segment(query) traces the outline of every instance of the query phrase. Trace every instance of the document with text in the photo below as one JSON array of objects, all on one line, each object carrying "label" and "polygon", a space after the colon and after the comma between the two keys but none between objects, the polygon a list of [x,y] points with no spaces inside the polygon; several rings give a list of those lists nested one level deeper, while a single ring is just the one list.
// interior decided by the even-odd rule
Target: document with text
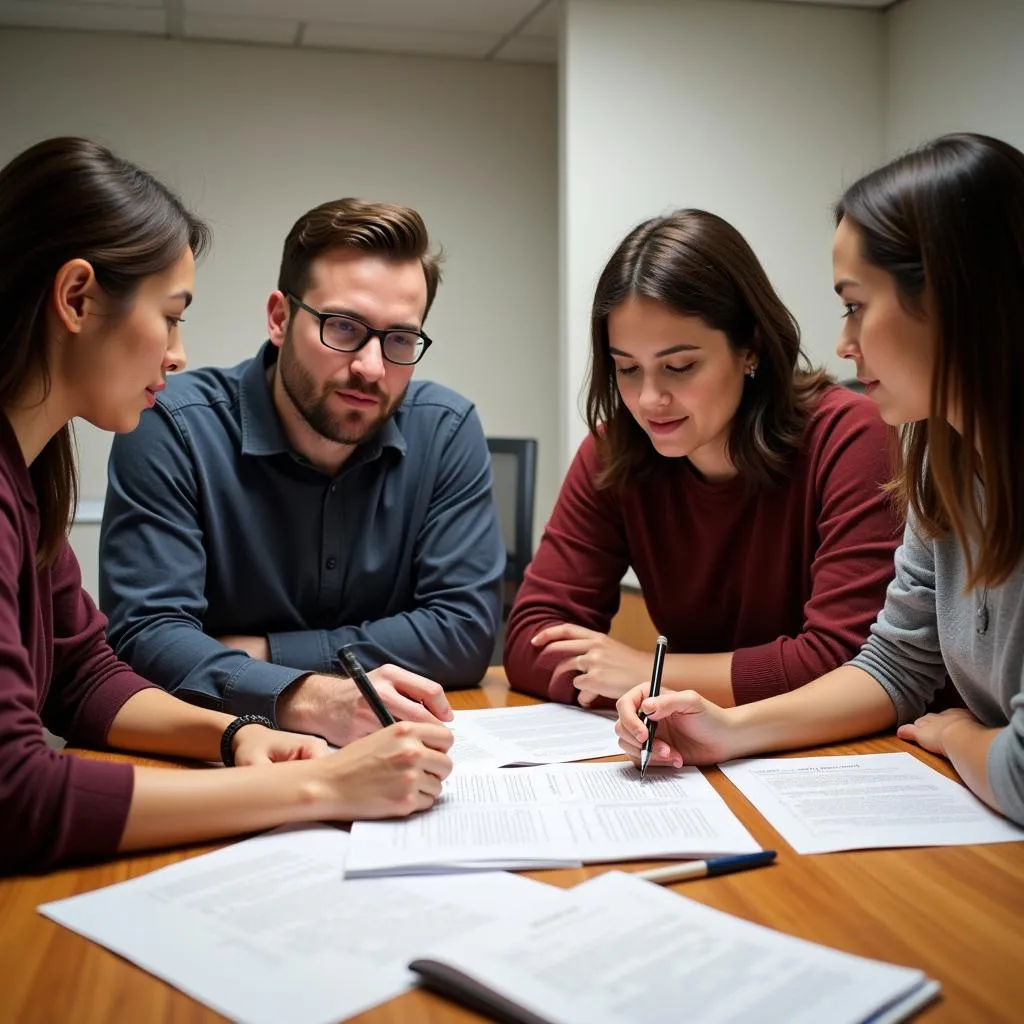
[{"label": "document with text", "polygon": [[522,768],[487,769],[455,773],[446,781],[439,803],[431,810],[405,820],[354,823],[346,866],[347,876],[504,868],[529,869],[637,859],[688,858],[754,852],[762,849],[697,768],[653,769],[642,783],[637,769],[627,761],[595,764],[563,764]]},{"label": "document with text", "polygon": [[450,725],[456,738],[451,753],[456,769],[561,763],[621,754],[614,730],[615,714],[608,712],[594,712],[567,705],[547,703],[538,705],[453,712],[454,720]]},{"label": "document with text", "polygon": [[1024,840],[1024,831],[987,807],[963,785],[939,773],[908,752],[859,755],[750,759],[723,764],[720,769],[797,852],[806,854],[870,848],[983,844]]},{"label": "document with text", "polygon": [[901,1021],[938,995],[938,985],[917,970],[854,956],[770,930],[694,902],[671,891],[614,870],[570,889],[556,911],[527,911],[497,928],[481,928],[432,944],[410,963],[428,987],[503,1019],[540,1024],[641,1024],[669,1020],[698,1024],[745,1024],[785,1021],[789,1024],[860,1024]]},{"label": "document with text", "polygon": [[122,883],[38,907],[44,916],[106,947],[240,1024],[325,1024],[345,1019],[406,991],[415,979],[406,966],[416,951],[440,935],[454,935],[520,913],[524,904],[544,913],[556,910],[564,891],[522,877],[499,873],[452,877],[343,880],[342,869],[349,835],[327,825],[274,831]]}]

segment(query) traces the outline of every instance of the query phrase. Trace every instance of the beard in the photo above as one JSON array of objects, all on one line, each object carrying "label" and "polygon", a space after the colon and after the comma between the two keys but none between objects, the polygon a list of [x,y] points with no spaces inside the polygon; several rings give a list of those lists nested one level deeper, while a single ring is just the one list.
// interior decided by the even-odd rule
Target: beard
[{"label": "beard", "polygon": [[[367,382],[355,374],[320,386],[295,352],[290,323],[279,356],[277,369],[283,389],[294,406],[312,430],[329,441],[350,446],[361,444],[373,438],[394,415],[404,399],[408,389],[408,383],[399,395],[389,403],[385,403],[386,395],[378,385]],[[329,406],[332,395],[339,390],[354,391],[377,400],[379,410],[374,416],[358,410],[334,411]]]}]

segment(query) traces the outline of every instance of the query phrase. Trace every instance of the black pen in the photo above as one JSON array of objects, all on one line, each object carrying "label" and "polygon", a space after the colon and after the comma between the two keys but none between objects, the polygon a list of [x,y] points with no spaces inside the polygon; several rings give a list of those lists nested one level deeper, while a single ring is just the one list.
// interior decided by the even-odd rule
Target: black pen
[{"label": "black pen", "polygon": [[[658,635],[656,642],[651,678],[649,697],[657,697],[660,693],[665,654],[667,649],[667,640],[664,636]],[[640,770],[642,782],[651,757],[657,722],[649,721],[644,713],[640,712],[639,716],[643,722],[648,723],[648,736],[641,751]]]},{"label": "black pen", "polygon": [[377,717],[382,727],[386,727],[395,724],[395,720],[377,693],[371,681],[352,650],[350,645],[345,645],[338,652],[341,663]]}]

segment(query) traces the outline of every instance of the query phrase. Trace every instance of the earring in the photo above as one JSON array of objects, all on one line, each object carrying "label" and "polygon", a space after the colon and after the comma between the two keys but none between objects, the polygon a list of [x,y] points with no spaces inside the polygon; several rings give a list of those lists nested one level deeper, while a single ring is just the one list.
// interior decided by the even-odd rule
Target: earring
[{"label": "earring", "polygon": [[749,377],[752,381],[755,377],[757,369],[757,363],[751,363],[745,371],[745,375]]}]

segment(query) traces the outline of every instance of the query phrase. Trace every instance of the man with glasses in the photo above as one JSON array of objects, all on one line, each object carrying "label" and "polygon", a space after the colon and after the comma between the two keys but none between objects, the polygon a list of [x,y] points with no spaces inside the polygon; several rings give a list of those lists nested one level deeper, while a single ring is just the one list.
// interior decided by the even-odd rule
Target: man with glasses
[{"label": "man with glasses", "polygon": [[451,717],[443,687],[471,686],[487,669],[498,621],[504,550],[492,497],[489,454],[479,420],[470,402],[436,383],[412,381],[414,369],[433,343],[422,328],[441,277],[421,217],[406,207],[347,199],[318,206],[299,219],[285,241],[278,283],[267,304],[269,338],[256,357],[230,369],[201,369],[171,379],[135,432],[118,436],[112,447],[100,550],[100,599],[118,655],[180,697],[236,714],[261,716],[284,728],[315,733],[341,746],[378,726],[353,683],[342,677],[337,650],[350,643],[394,717],[425,721]]}]

